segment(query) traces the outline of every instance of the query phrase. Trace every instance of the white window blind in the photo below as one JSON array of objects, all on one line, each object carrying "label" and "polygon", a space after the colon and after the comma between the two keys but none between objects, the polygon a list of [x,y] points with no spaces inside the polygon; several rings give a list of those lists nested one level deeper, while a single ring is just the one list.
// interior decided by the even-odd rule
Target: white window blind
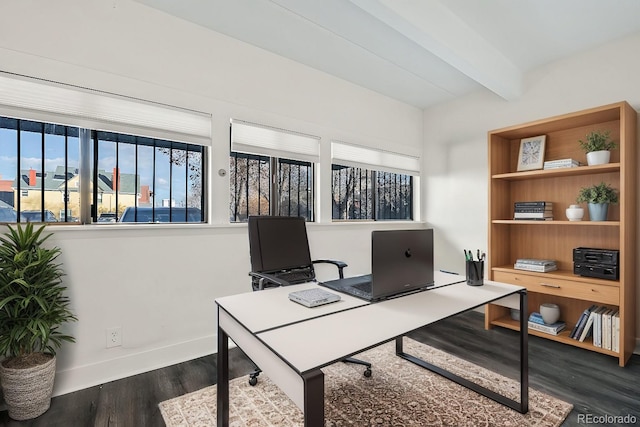
[{"label": "white window blind", "polygon": [[211,115],[203,113],[89,89],[0,72],[0,106],[7,107],[4,114],[15,111],[22,118],[51,122],[80,127],[101,130],[207,145],[211,145]]},{"label": "white window blind", "polygon": [[410,175],[419,175],[420,171],[420,159],[414,156],[369,148],[337,141],[331,142],[332,154],[332,163],[342,165]]},{"label": "white window blind", "polygon": [[239,152],[312,162],[319,162],[319,137],[282,129],[257,124],[234,119],[232,121],[231,144],[231,150],[235,152]]}]

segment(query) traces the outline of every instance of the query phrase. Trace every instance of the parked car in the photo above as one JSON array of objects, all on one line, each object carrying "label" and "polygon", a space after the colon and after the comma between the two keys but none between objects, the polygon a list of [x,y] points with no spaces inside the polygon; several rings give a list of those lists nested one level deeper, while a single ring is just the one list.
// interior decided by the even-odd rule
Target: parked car
[{"label": "parked car", "polygon": [[[42,211],[38,210],[28,210],[26,211],[22,211],[21,214],[28,222],[42,222]],[[44,210],[44,222],[58,222],[58,221],[54,214],[49,210]]]},{"label": "parked car", "polygon": [[183,207],[158,207],[154,208],[148,207],[127,207],[120,218],[119,222],[127,222],[150,223],[155,222],[159,223],[170,222],[202,222],[202,213],[200,209],[192,207],[187,208]]},{"label": "parked car", "polygon": [[99,222],[117,222],[117,215],[114,213],[101,213],[97,220]]},{"label": "parked car", "polygon": [[[12,209],[14,208],[8,207],[0,207],[0,223],[13,223],[17,222],[17,214],[15,210]],[[25,217],[21,215],[21,221],[25,222],[27,221]]]}]

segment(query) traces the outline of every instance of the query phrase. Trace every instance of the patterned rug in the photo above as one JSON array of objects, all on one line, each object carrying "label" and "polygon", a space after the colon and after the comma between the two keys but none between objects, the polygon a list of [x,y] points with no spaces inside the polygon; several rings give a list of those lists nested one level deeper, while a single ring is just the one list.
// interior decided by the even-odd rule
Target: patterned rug
[{"label": "patterned rug", "polygon": [[[373,363],[373,376],[364,378],[362,367],[353,364],[337,363],[325,368],[325,410],[326,426],[504,426],[559,426],[572,409],[573,405],[529,388],[529,412],[523,415],[442,377],[395,356],[395,342],[391,342],[357,355]],[[303,426],[303,415],[295,404],[262,373],[255,388],[249,385],[247,376],[230,380],[230,427],[261,426]],[[519,400],[519,383],[515,381],[405,337],[404,347],[405,351],[513,399]],[[167,427],[216,426],[216,385],[204,389],[160,403],[160,409]]]}]

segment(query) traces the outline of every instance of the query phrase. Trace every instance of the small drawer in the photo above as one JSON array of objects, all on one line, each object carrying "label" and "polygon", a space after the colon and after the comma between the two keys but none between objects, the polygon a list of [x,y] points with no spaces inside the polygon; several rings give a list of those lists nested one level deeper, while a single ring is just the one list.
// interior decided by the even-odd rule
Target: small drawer
[{"label": "small drawer", "polygon": [[596,302],[604,304],[619,305],[619,288],[615,286],[608,286],[556,278],[549,278],[518,273],[494,271],[494,281],[513,284],[526,287],[527,291]]}]

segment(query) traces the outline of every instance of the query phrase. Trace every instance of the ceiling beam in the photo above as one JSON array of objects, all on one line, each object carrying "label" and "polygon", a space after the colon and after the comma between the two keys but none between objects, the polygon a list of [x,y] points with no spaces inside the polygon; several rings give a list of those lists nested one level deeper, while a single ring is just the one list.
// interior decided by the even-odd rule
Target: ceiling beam
[{"label": "ceiling beam", "polygon": [[349,0],[359,7],[413,41],[431,53],[488,89],[507,100],[517,99],[522,94],[522,73],[503,55],[438,0]]}]

